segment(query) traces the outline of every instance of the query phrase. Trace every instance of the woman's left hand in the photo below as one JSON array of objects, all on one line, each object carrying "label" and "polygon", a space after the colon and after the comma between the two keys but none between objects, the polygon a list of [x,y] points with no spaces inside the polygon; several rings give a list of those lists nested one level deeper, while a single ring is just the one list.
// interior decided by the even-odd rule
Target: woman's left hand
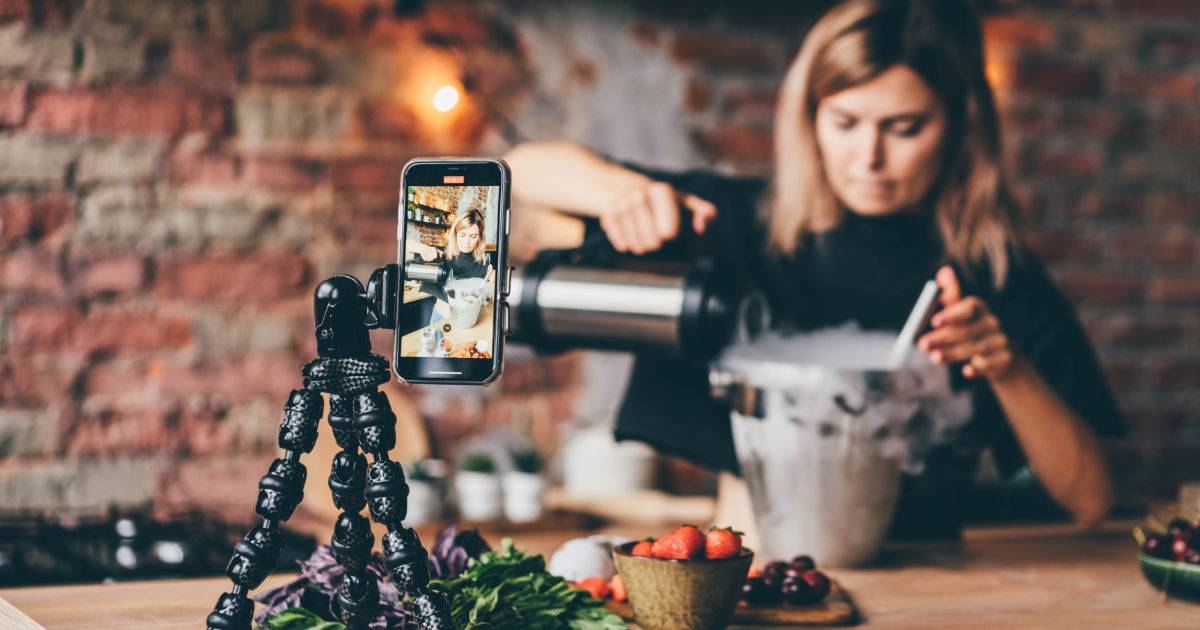
[{"label": "woman's left hand", "polygon": [[952,268],[944,265],[935,276],[941,291],[942,309],[930,319],[934,330],[922,336],[918,342],[918,349],[928,354],[935,364],[963,363],[962,372],[967,379],[982,376],[990,380],[996,380],[1008,375],[1016,362],[1014,353],[999,321],[982,300],[974,296],[962,296],[960,285]]},{"label": "woman's left hand", "polygon": [[487,270],[484,280],[485,284],[490,284],[494,282],[495,278],[495,270],[489,263]]}]

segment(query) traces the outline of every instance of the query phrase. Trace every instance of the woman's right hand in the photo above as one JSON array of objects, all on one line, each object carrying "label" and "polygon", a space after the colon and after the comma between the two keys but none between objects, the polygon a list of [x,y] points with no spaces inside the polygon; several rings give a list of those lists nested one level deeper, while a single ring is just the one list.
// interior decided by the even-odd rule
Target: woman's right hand
[{"label": "woman's right hand", "polygon": [[665,243],[677,237],[680,229],[680,206],[690,212],[693,230],[701,235],[716,215],[716,208],[711,202],[692,194],[680,191],[666,183],[647,179],[641,184],[636,186],[599,214],[600,225],[616,250],[640,255],[657,250]]}]

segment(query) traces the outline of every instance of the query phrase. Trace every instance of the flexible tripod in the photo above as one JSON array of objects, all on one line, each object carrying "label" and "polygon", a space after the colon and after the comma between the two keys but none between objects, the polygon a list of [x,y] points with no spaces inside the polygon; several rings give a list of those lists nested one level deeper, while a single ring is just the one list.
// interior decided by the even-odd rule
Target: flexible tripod
[{"label": "flexible tripod", "polygon": [[[371,352],[369,329],[396,327],[395,298],[400,274],[396,264],[375,270],[365,292],[359,280],[346,274],[324,280],[315,290],[314,303],[318,357],[303,367],[303,388],[291,391],[285,406],[277,444],[285,453],[271,464],[267,473],[260,481],[256,512],[263,519],[237,545],[225,572],[235,585],[220,596],[206,623],[209,630],[250,630],[255,606],[247,595],[264,581],[283,546],[278,524],[289,519],[301,501],[307,473],[299,455],[313,450],[323,409],[322,391],[330,394],[328,423],[341,450],[334,458],[329,483],[335,505],[341,510],[331,541],[333,551],[346,572],[337,594],[343,623],[351,630],[363,629],[378,616],[380,598],[375,576],[366,571],[374,542],[369,521],[359,512],[367,505],[371,518],[389,530],[382,542],[384,560],[397,590],[410,595],[409,610],[421,628],[431,630],[452,629],[448,603],[442,593],[429,589],[428,556],[415,531],[400,524],[406,516],[408,489],[401,466],[387,456],[396,443],[395,418],[386,395],[376,389],[390,379],[387,359]],[[372,457],[369,465],[363,451]]]}]

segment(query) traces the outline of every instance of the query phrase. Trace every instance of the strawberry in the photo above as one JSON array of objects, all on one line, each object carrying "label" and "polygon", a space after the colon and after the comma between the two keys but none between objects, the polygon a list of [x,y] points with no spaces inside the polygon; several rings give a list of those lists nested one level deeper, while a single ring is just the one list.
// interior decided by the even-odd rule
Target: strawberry
[{"label": "strawberry", "polygon": [[652,550],[652,544],[655,539],[648,539],[637,543],[632,549],[631,552],[632,556],[654,557]]},{"label": "strawberry", "polygon": [[615,574],[610,581],[609,585],[613,601],[618,603],[626,601],[628,598],[626,590],[621,577],[619,574]]},{"label": "strawberry", "polygon": [[705,558],[712,559],[728,558],[737,555],[742,550],[740,532],[736,532],[730,528],[714,528],[709,530],[705,538]]},{"label": "strawberry", "polygon": [[610,591],[608,582],[602,578],[598,577],[591,577],[583,580],[574,585],[573,587],[586,591],[595,599],[602,600],[609,596]]},{"label": "strawberry", "polygon": [[704,534],[698,529],[691,525],[684,525],[653,543],[652,548],[653,557],[684,560],[700,558],[704,556],[705,541]]}]

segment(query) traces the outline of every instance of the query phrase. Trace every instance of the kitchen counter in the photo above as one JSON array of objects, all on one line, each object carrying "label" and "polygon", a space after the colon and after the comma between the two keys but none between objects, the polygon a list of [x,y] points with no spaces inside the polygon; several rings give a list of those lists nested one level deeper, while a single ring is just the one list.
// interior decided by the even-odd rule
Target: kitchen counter
[{"label": "kitchen counter", "polygon": [[[828,572],[850,591],[863,617],[861,627],[917,629],[1110,628],[1200,628],[1200,604],[1163,600],[1139,573],[1136,545],[1129,534],[1130,523],[1113,523],[1087,534],[1062,525],[969,529],[962,544],[913,544],[889,546],[877,568],[848,570],[832,569]],[[199,628],[218,595],[230,585],[226,578],[63,586],[0,590],[0,628],[36,628],[41,626],[18,620],[22,613],[47,628],[140,629]],[[511,534],[519,547],[548,555],[559,543],[584,532],[550,530]],[[604,532],[640,537],[657,528],[608,527]],[[287,582],[291,576],[269,577],[267,588]],[[496,545],[499,535],[485,532],[485,538]],[[432,537],[421,533],[427,543]]]}]

